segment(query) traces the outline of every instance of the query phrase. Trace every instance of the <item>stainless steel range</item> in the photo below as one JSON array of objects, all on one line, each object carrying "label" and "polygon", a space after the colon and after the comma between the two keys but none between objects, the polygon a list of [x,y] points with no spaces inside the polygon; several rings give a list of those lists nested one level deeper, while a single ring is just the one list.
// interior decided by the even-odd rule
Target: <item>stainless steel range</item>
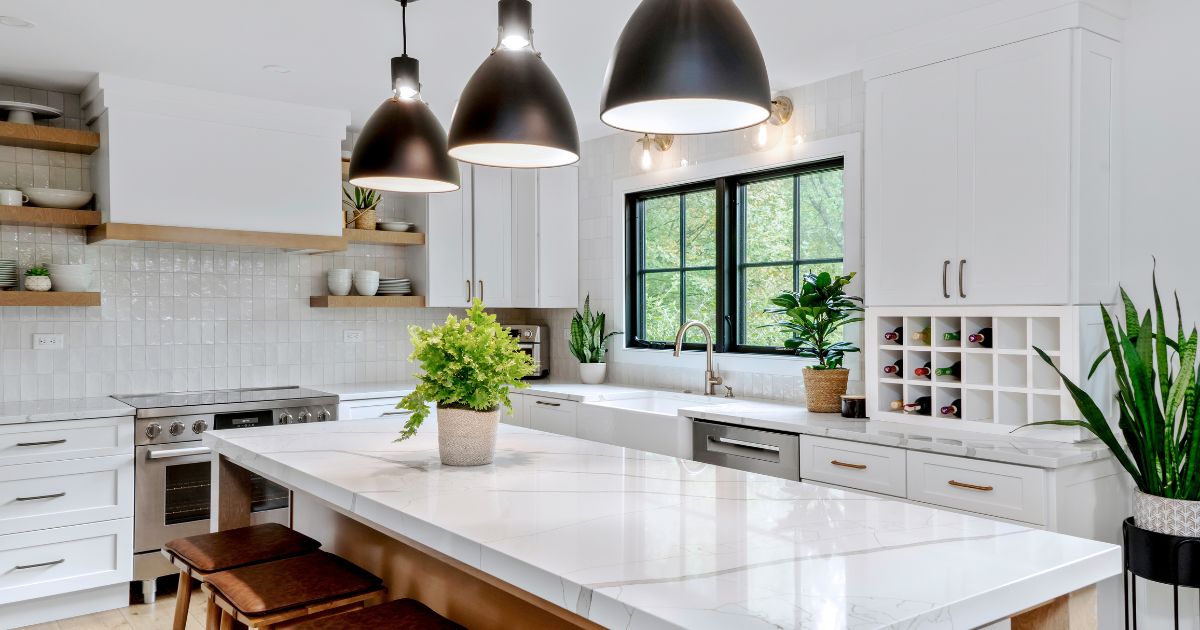
[{"label": "stainless steel range", "polygon": [[[284,387],[140,395],[120,395],[112,397],[135,408],[135,464],[134,579],[142,581],[147,602],[154,600],[154,579],[176,572],[159,552],[164,543],[175,538],[210,532],[211,473],[211,451],[201,443],[201,433],[210,430],[237,429],[297,423],[333,421],[337,419],[338,396],[298,387]],[[253,521],[289,523],[289,497],[286,489],[255,475],[253,481]]]}]

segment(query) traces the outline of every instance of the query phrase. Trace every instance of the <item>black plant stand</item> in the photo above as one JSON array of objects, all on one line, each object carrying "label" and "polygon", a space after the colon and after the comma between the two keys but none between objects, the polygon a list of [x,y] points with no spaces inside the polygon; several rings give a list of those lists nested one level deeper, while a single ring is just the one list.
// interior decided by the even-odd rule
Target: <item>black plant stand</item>
[{"label": "black plant stand", "polygon": [[1137,528],[1131,516],[1123,522],[1123,585],[1125,596],[1125,629],[1129,629],[1132,615],[1134,630],[1138,627],[1137,612],[1136,581],[1137,577],[1173,586],[1174,596],[1174,628],[1179,629],[1179,587],[1200,588],[1200,538],[1178,537]]}]

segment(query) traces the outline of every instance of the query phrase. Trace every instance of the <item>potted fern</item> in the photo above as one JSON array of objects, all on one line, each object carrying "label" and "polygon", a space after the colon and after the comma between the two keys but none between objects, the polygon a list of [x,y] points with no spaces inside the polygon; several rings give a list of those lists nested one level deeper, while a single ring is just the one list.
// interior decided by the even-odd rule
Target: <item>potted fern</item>
[{"label": "potted fern", "polygon": [[451,466],[477,466],[491,463],[494,458],[496,435],[501,405],[511,413],[510,388],[529,387],[521,378],[533,372],[533,359],[520,351],[517,341],[496,321],[496,317],[485,312],[482,301],[477,299],[462,319],[450,314],[442,325],[427,330],[414,325],[409,328],[414,348],[409,360],[422,364],[415,389],[399,403],[398,407],[412,412],[398,441],[412,437],[428,416],[431,404],[437,404],[438,444],[442,463]]},{"label": "potted fern", "polygon": [[1109,347],[1092,363],[1089,379],[1106,359],[1112,360],[1117,387],[1115,420],[1124,442],[1118,438],[1100,405],[1078,385],[1065,376],[1041,348],[1034,348],[1044,361],[1057,371],[1079,410],[1083,419],[1037,422],[1026,426],[1051,424],[1086,428],[1104,443],[1135,482],[1134,521],[1139,529],[1182,537],[1200,537],[1200,379],[1197,363],[1197,329],[1185,336],[1177,294],[1175,299],[1178,322],[1174,339],[1167,328],[1156,280],[1152,275],[1154,312],[1147,310],[1140,320],[1137,308],[1125,291],[1121,290],[1125,320],[1123,328],[1104,306],[1100,307]]},{"label": "potted fern", "polygon": [[818,273],[807,272],[798,292],[783,292],[770,301],[775,307],[766,309],[766,313],[783,315],[787,317],[771,325],[782,329],[792,336],[785,341],[785,347],[794,351],[798,356],[817,360],[815,365],[805,367],[803,371],[807,409],[812,412],[830,413],[840,411],[841,396],[846,393],[849,372],[843,365],[845,354],[859,351],[858,347],[842,338],[841,329],[848,324],[862,321],[862,298],[845,295],[845,288],[855,276],[853,272],[842,277],[825,272]]},{"label": "potted fern", "polygon": [[576,310],[571,322],[570,333],[570,350],[580,363],[580,380],[586,384],[599,384],[604,382],[606,375],[605,357],[607,340],[620,333],[615,331],[604,334],[606,315],[602,312],[593,313],[590,308],[590,293],[585,299],[583,314]]}]

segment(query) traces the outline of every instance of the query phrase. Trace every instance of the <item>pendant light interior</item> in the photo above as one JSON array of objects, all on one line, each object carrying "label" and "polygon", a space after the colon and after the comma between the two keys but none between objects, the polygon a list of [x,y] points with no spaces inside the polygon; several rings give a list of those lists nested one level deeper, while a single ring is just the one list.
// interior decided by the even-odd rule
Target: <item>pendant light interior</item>
[{"label": "pendant light interior", "polygon": [[739,129],[765,122],[770,114],[769,110],[756,104],[713,98],[674,98],[643,101],[615,107],[603,113],[601,117],[603,122],[614,128],[642,133],[658,133],[680,135],[704,134]]}]

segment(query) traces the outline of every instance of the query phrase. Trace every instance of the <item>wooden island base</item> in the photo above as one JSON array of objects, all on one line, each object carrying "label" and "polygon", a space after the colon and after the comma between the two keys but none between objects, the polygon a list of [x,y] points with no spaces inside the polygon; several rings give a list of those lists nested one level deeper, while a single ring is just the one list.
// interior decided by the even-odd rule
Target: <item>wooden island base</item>
[{"label": "wooden island base", "polygon": [[[437,612],[473,630],[544,629],[580,628],[589,630],[602,628],[592,621],[448,556],[373,523],[368,523],[310,495],[292,490],[292,520],[295,529],[322,542],[324,550],[334,553],[382,577],[389,591],[389,599],[412,598],[421,601]],[[1089,586],[1015,615],[1011,619],[1011,630],[1094,630],[1097,626],[1097,603],[1095,586]],[[214,485],[216,516],[213,520],[218,530],[250,525],[250,472],[221,456],[214,464],[218,483]]]}]

